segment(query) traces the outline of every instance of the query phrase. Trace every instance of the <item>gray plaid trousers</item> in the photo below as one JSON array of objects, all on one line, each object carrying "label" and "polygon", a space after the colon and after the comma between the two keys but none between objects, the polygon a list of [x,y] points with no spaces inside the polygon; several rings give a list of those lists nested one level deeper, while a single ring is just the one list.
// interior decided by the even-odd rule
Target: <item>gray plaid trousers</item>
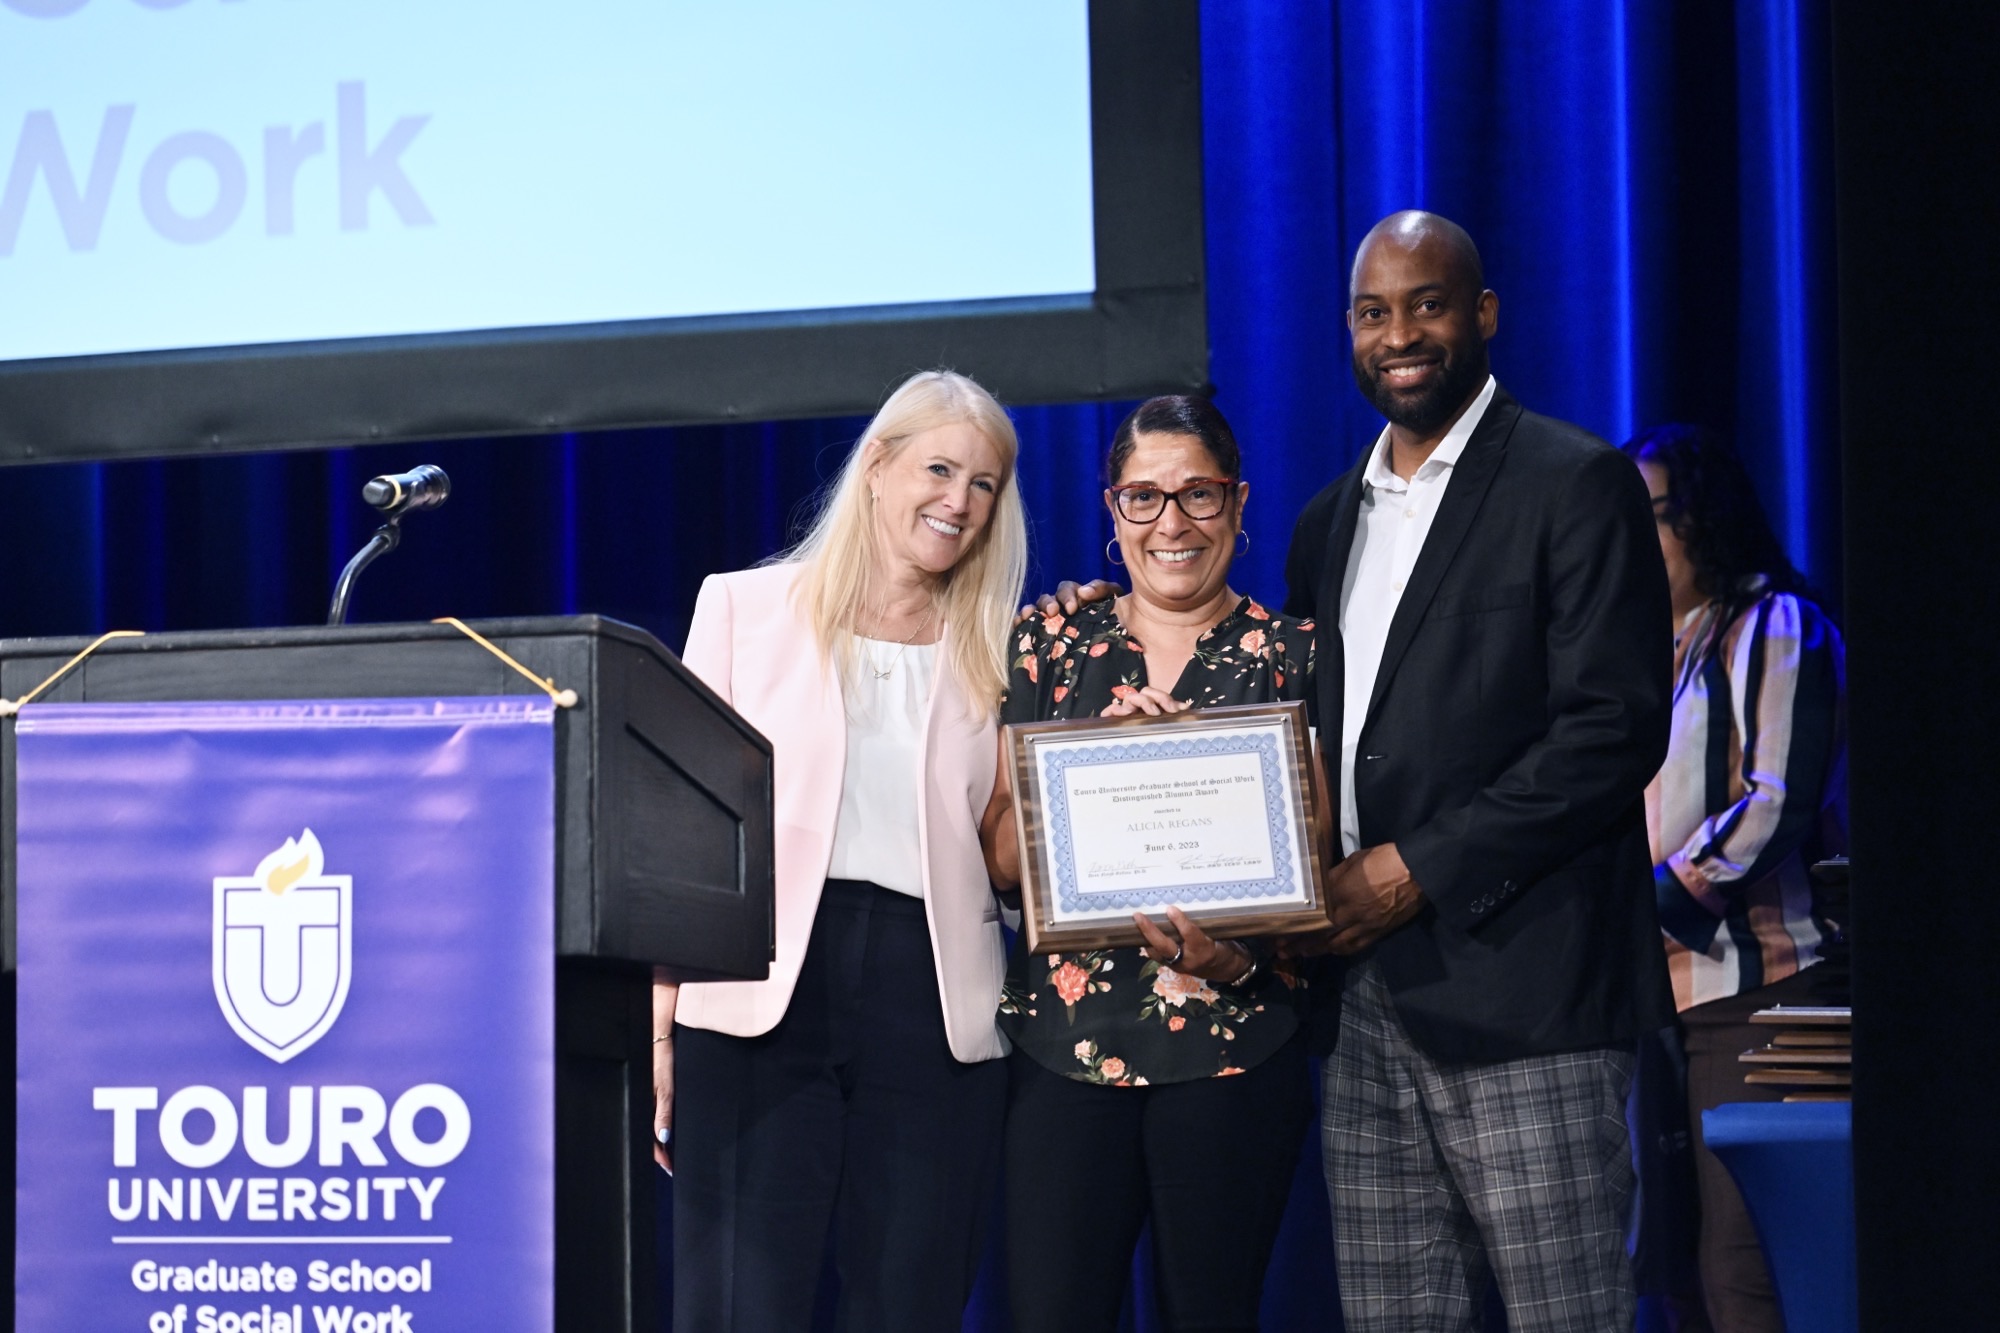
[{"label": "gray plaid trousers", "polygon": [[1410,1042],[1372,960],[1349,970],[1337,1048],[1325,1063],[1322,1131],[1343,1309],[1349,1333],[1456,1333],[1477,1328],[1488,1273],[1497,1279],[1511,1333],[1607,1333],[1633,1329],[1636,1297],[1624,1240],[1634,1183],[1624,1105],[1634,1060],[1630,1051],[1602,1049],[1474,1065],[1433,1061]]}]

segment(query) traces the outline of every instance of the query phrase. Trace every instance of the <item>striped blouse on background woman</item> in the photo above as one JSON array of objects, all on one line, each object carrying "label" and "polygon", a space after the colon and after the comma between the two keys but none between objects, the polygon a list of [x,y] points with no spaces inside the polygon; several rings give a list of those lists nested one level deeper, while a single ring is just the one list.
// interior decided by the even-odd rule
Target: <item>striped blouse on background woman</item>
[{"label": "striped blouse on background woman", "polygon": [[1673,726],[1668,758],[1645,794],[1658,901],[1678,1010],[1683,1010],[1780,981],[1817,961],[1821,945],[1833,932],[1807,873],[1812,859],[1845,850],[1843,648],[1839,632],[1815,604],[1794,594],[1769,592],[1760,576],[1733,599],[1708,601],[1688,614],[1677,630]]}]

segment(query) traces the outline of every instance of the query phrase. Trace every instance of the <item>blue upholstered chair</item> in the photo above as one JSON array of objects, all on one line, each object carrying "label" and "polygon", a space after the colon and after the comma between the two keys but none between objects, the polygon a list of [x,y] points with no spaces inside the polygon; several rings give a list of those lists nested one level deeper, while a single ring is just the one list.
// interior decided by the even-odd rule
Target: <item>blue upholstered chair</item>
[{"label": "blue upholstered chair", "polygon": [[1703,1112],[1705,1142],[1733,1175],[1761,1238],[1788,1333],[1849,1333],[1857,1327],[1851,1113],[1848,1103],[1731,1103]]}]

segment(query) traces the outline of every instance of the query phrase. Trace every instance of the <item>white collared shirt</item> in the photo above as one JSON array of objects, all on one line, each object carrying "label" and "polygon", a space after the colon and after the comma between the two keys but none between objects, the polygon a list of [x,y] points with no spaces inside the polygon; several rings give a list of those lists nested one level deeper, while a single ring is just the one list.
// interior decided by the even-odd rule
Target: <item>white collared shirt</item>
[{"label": "white collared shirt", "polygon": [[1496,381],[1490,374],[1483,389],[1408,482],[1391,469],[1389,430],[1386,426],[1374,445],[1364,474],[1359,516],[1342,583],[1339,626],[1344,648],[1344,697],[1341,743],[1340,824],[1344,854],[1360,850],[1354,777],[1358,742],[1393,617],[1459,458],[1496,392]]}]

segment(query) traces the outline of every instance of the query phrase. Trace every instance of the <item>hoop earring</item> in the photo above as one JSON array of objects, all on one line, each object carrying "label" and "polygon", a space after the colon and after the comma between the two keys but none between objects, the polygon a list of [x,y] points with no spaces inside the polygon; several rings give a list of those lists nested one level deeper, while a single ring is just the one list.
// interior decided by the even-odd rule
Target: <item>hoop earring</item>
[{"label": "hoop earring", "polygon": [[1239,541],[1233,556],[1239,558],[1246,554],[1250,546],[1250,539],[1246,529],[1239,529],[1238,537]]},{"label": "hoop earring", "polygon": [[[1122,556],[1122,547],[1115,537],[1106,543],[1105,550],[1105,555],[1108,562],[1116,566],[1123,567],[1125,562]],[[1118,547],[1118,554],[1113,554],[1113,547]]]}]

